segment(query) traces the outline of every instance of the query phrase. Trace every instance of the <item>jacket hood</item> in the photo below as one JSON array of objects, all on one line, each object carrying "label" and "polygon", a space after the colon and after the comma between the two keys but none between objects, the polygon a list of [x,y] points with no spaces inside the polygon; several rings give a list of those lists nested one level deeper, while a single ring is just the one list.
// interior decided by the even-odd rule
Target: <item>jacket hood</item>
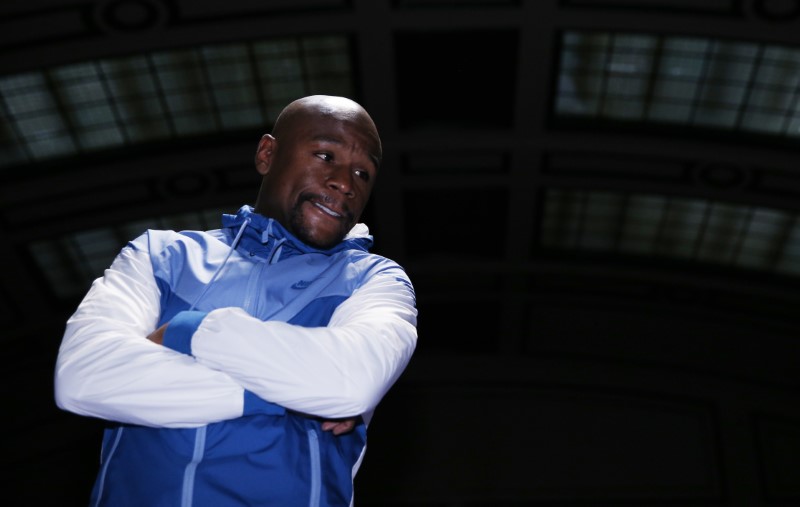
[{"label": "jacket hood", "polygon": [[278,243],[286,250],[294,251],[294,253],[318,253],[326,255],[331,255],[346,250],[353,250],[368,251],[373,244],[373,236],[369,234],[368,226],[361,223],[355,225],[340,243],[329,249],[319,249],[306,244],[291,233],[275,220],[257,213],[248,205],[243,205],[235,215],[227,214],[222,215],[222,227],[237,229],[245,222],[249,222],[242,240],[244,248],[248,242],[256,240],[263,245]]}]

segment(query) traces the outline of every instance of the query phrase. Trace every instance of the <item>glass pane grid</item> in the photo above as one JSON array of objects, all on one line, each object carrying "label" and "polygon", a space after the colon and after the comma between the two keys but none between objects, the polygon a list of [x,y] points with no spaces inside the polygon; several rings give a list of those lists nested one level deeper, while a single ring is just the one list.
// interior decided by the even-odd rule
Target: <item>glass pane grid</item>
[{"label": "glass pane grid", "polygon": [[546,194],[541,221],[539,245],[546,250],[572,251],[670,259],[786,274],[800,274],[800,221],[796,212],[699,199],[617,192],[551,189]]},{"label": "glass pane grid", "polygon": [[56,297],[63,298],[78,297],[85,294],[94,279],[100,276],[127,242],[137,237],[150,228],[177,230],[207,230],[221,227],[221,214],[232,210],[215,208],[165,217],[138,220],[114,226],[73,233],[57,238],[40,241],[30,244],[28,248]]},{"label": "glass pane grid", "polygon": [[798,89],[800,84],[800,49],[794,47],[664,35],[642,35],[608,32],[569,31],[563,34],[558,76],[557,95],[554,100],[556,115],[562,117],[587,117],[613,120],[640,121],[674,124],[678,123],[737,131],[748,131],[781,136],[800,136]]},{"label": "glass pane grid", "polygon": [[354,90],[349,39],[343,36],[300,37],[206,46],[189,50],[171,50],[120,58],[112,58],[61,66],[36,72],[0,77],[0,168],[22,163],[76,155],[81,152],[113,148],[136,143],[268,125],[287,102],[311,93],[351,95]]}]

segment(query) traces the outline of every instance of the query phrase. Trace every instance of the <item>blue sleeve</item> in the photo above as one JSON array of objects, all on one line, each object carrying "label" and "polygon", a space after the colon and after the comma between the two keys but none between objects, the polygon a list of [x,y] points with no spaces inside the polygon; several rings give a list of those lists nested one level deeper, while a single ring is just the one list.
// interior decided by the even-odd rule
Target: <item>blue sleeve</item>
[{"label": "blue sleeve", "polygon": [[[191,345],[192,337],[207,313],[199,311],[183,311],[176,314],[167,327],[163,339],[163,345],[176,351],[191,355]],[[244,390],[244,404],[243,415],[265,414],[270,415],[283,415],[286,411],[285,407],[264,400],[248,390]]]},{"label": "blue sleeve", "polygon": [[184,311],[177,313],[170,321],[163,336],[163,345],[176,351],[191,355],[191,345],[192,337],[207,313],[199,311]]},{"label": "blue sleeve", "polygon": [[244,390],[244,406],[243,415],[245,416],[258,414],[277,415],[281,415],[285,414],[286,409],[279,405],[264,400],[248,390]]}]

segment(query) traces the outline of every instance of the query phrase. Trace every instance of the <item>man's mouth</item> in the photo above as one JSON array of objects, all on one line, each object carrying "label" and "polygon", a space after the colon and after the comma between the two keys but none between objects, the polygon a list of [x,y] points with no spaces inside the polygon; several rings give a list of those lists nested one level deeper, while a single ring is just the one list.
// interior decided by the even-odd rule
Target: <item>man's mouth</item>
[{"label": "man's mouth", "polygon": [[335,218],[342,218],[341,214],[333,210],[318,202],[313,202],[314,206],[321,210],[325,213]]},{"label": "man's mouth", "polygon": [[355,219],[346,202],[341,202],[326,195],[322,194],[304,193],[299,198],[299,203],[306,202],[319,210],[326,215],[345,224],[353,223]]}]

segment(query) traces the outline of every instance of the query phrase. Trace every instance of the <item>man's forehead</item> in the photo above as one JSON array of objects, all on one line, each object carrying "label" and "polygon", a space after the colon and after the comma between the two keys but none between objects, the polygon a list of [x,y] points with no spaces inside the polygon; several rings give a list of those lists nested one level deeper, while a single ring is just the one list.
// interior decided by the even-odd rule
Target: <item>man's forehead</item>
[{"label": "man's forehead", "polygon": [[286,138],[298,140],[326,141],[334,143],[345,143],[356,142],[362,144],[364,149],[375,162],[377,168],[382,158],[382,147],[377,129],[366,111],[356,103],[349,100],[332,97],[310,97],[306,99],[301,99],[291,104],[282,115],[273,131],[277,139]]}]

